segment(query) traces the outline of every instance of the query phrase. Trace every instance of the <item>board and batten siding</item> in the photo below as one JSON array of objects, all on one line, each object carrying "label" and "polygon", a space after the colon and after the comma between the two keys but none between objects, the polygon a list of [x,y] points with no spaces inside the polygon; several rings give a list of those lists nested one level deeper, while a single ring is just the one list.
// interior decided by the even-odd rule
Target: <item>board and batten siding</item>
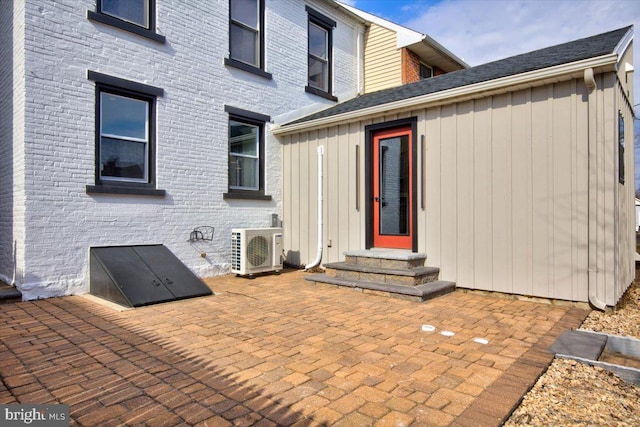
[{"label": "board and batten siding", "polygon": [[636,252],[635,215],[635,182],[634,139],[633,86],[633,72],[629,72],[626,64],[633,65],[633,49],[631,44],[622,55],[617,73],[615,99],[614,124],[615,131],[614,142],[616,160],[618,155],[618,113],[622,115],[625,124],[624,133],[625,150],[624,154],[625,180],[624,184],[616,183],[617,195],[617,225],[616,234],[618,245],[616,255],[617,279],[614,283],[614,287],[606,297],[607,302],[611,300],[617,301],[623,294],[629,285],[635,278],[635,256]]},{"label": "board and batten siding", "polygon": [[[591,98],[582,78],[460,102],[421,109],[282,137],[283,169],[283,213],[285,247],[299,265],[311,261],[317,251],[317,146],[325,146],[324,179],[324,263],[343,260],[345,250],[365,249],[365,125],[417,116],[418,145],[423,135],[426,149],[418,155],[418,170],[424,169],[424,182],[418,177],[418,250],[427,254],[427,265],[440,268],[440,279],[454,281],[458,287],[575,301],[588,301],[589,217],[589,99],[594,99],[597,119],[597,188],[591,193],[597,205],[597,269],[595,283],[597,296],[608,305],[614,305],[633,279],[631,265],[625,260],[632,259],[629,226],[633,231],[633,208],[626,199],[633,200],[633,169],[632,130],[628,131],[626,158],[628,185],[617,184],[617,108],[622,102],[615,73],[596,75],[597,88]],[[631,109],[624,112],[627,129],[633,126]]]},{"label": "board and batten siding", "polygon": [[364,92],[367,93],[401,85],[402,83],[401,62],[401,50],[397,48],[397,34],[393,31],[373,23],[368,28],[365,34],[364,65]]}]

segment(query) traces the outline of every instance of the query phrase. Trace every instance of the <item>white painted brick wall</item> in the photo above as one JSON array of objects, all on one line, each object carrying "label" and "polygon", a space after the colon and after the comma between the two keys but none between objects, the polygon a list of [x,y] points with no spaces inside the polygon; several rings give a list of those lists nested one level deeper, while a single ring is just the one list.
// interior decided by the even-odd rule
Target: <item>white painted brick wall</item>
[{"label": "white painted brick wall", "polygon": [[[267,134],[266,157],[266,192],[273,197],[272,201],[222,200],[227,189],[228,117],[224,104],[276,117],[303,108],[319,108],[333,103],[305,93],[307,57],[307,3],[339,22],[334,32],[335,93],[342,101],[356,92],[355,36],[358,25],[323,2],[295,0],[266,0],[266,70],[274,75],[271,81],[223,65],[228,49],[228,0],[157,0],[157,30],[168,38],[165,45],[86,19],[87,10],[95,10],[95,1],[60,0],[55,2],[27,0],[25,40],[26,60],[25,148],[24,171],[26,193],[24,275],[18,284],[27,299],[88,291],[88,250],[90,246],[163,243],[195,272],[203,277],[229,272],[231,227],[269,227],[271,213],[280,213],[280,148],[277,139]],[[95,84],[87,79],[87,69],[165,89],[157,104],[157,150],[156,173],[157,187],[167,191],[166,197],[87,195],[84,186],[94,184],[94,122]],[[216,227],[213,242],[187,243],[190,231],[201,224]]]},{"label": "white painted brick wall", "polygon": [[[24,176],[24,107],[25,103],[24,54],[25,7],[23,2],[6,2],[0,0],[0,33],[0,89],[0,280],[11,283],[14,272],[14,242],[15,240],[18,260],[24,259],[24,201],[25,197]],[[21,276],[24,267],[18,261],[17,276]]]}]

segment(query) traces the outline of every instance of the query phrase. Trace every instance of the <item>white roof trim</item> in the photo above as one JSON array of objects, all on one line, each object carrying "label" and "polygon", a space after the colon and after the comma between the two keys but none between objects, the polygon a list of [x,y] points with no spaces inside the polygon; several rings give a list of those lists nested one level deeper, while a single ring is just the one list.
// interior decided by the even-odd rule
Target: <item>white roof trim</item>
[{"label": "white roof trim", "polygon": [[624,36],[619,42],[614,50],[614,52],[620,56],[621,57],[626,51],[631,43],[633,39],[633,27],[631,27]]},{"label": "white roof trim", "polygon": [[356,8],[340,2],[336,0],[336,3],[350,12],[360,17],[366,21],[373,23],[393,31],[397,33],[397,47],[399,48],[407,46],[421,41],[423,37],[423,34],[405,27],[399,25],[392,22]]},{"label": "white roof trim", "polygon": [[581,77],[584,69],[611,66],[617,64],[618,58],[616,52],[598,57],[514,75],[433,93],[374,106],[358,110],[289,125],[272,127],[272,134],[277,135],[285,135],[304,131],[314,128],[326,127],[337,123],[354,121],[369,116],[388,113],[397,109],[409,109],[426,104],[436,103],[451,102],[455,99],[463,97],[472,97],[513,87],[526,87],[535,82],[548,82],[559,81],[560,76],[571,75]]},{"label": "white roof trim", "polygon": [[387,20],[343,3],[339,1],[335,1],[336,4],[364,20],[368,22],[373,23],[390,30],[396,32],[396,46],[399,49],[420,43],[426,43],[445,55],[450,57],[454,61],[466,68],[470,67],[464,61],[429,36]]}]

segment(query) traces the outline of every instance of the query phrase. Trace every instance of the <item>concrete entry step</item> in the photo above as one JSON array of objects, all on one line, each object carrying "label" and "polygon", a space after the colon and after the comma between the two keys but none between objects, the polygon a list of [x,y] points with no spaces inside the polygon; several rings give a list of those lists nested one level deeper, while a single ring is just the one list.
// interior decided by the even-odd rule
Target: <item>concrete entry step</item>
[{"label": "concrete entry step", "polygon": [[377,282],[397,285],[410,286],[415,286],[434,281],[438,279],[439,273],[439,269],[434,267],[416,267],[407,269],[385,268],[372,266],[368,264],[356,264],[348,262],[333,263],[325,264],[326,272],[327,276],[355,280]]},{"label": "concrete entry step", "polygon": [[364,250],[348,251],[345,254],[345,262],[351,264],[379,268],[404,270],[412,269],[424,266],[426,258],[426,254],[416,253],[403,250],[381,249]]},{"label": "concrete entry step", "polygon": [[435,281],[414,286],[398,285],[393,284],[332,277],[325,274],[316,274],[305,277],[305,280],[312,282],[352,288],[362,290],[366,292],[380,293],[388,296],[416,301],[426,301],[451,292],[455,291],[455,282]]}]

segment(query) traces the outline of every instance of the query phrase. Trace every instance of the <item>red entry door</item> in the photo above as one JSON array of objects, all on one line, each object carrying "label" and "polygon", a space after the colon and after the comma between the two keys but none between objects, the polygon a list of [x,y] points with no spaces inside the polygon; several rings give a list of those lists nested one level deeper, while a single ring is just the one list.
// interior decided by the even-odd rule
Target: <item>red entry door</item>
[{"label": "red entry door", "polygon": [[413,146],[411,127],[380,131],[374,134],[372,155],[373,189],[373,247],[412,249],[413,211],[413,185],[412,181],[413,167],[412,155]]}]

